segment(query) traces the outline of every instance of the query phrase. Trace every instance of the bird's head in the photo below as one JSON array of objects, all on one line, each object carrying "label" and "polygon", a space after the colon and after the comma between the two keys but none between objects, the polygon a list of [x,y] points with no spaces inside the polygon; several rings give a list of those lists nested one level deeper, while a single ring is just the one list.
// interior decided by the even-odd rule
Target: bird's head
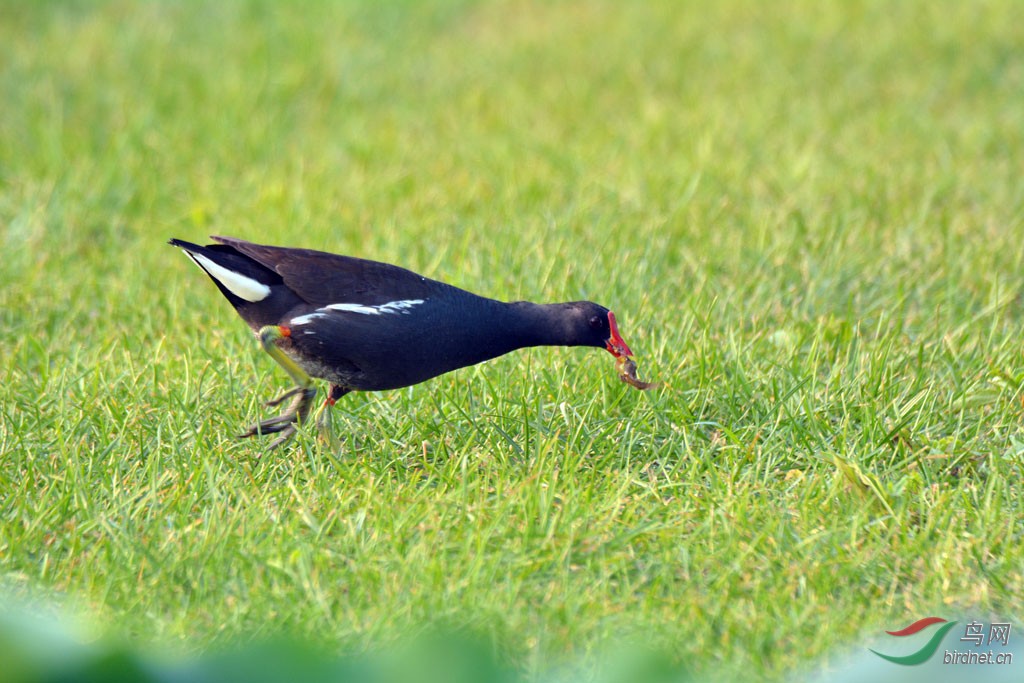
[{"label": "bird's head", "polygon": [[634,354],[620,335],[617,324],[615,314],[603,306],[592,302],[584,301],[571,304],[576,322],[577,329],[581,339],[580,344],[595,347],[604,348],[617,359],[625,359]]}]

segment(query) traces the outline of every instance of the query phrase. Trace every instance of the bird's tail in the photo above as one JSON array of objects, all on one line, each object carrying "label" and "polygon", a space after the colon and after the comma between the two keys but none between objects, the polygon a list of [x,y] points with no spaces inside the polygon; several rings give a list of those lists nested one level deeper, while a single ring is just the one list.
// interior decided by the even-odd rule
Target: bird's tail
[{"label": "bird's tail", "polygon": [[178,239],[170,239],[169,244],[181,248],[214,282],[229,301],[237,308],[246,304],[255,304],[268,298],[272,292],[271,287],[282,283],[281,276],[230,246],[218,244],[202,246]]}]

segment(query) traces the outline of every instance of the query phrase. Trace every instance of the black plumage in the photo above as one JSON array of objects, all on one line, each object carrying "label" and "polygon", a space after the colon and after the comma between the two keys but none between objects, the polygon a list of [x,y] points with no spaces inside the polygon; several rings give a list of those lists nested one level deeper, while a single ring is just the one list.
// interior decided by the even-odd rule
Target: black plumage
[{"label": "black plumage", "polygon": [[[619,359],[632,354],[617,332],[614,315],[601,305],[586,301],[551,304],[500,301],[483,297],[394,265],[313,250],[265,246],[234,238],[213,236],[217,244],[201,246],[173,238],[169,243],[183,249],[211,278],[249,326],[261,336],[268,351],[272,342],[307,374],[331,382],[329,402],[351,390],[383,390],[408,386],[456,369],[484,361],[520,348],[544,345],[604,347]],[[282,430],[255,429],[254,433]]]}]

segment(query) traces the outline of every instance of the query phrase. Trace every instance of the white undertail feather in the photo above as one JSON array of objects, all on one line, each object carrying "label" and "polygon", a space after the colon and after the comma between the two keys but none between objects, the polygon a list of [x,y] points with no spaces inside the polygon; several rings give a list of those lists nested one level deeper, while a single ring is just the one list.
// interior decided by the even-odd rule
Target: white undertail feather
[{"label": "white undertail feather", "polygon": [[189,257],[206,272],[236,296],[247,301],[255,303],[268,297],[272,291],[269,286],[254,279],[222,266],[201,254],[191,252],[184,250]]}]

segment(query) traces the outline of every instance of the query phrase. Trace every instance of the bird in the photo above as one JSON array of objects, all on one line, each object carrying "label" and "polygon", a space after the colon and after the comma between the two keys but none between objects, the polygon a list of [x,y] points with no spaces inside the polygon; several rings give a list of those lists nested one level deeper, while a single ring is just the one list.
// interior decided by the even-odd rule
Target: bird
[{"label": "bird", "polygon": [[522,348],[541,346],[586,346],[606,349],[621,364],[634,354],[619,333],[615,313],[591,300],[540,304],[527,301],[505,302],[482,296],[395,265],[317,250],[264,245],[232,237],[210,236],[214,244],[201,245],[174,238],[168,244],[180,248],[209,277],[254,333],[263,349],[286,371],[296,386],[265,405],[273,407],[292,399],[284,413],[253,424],[240,438],[276,434],[270,450],[288,441],[311,413],[317,392],[314,377],[329,383],[324,412],[349,392],[390,390],[414,385],[445,373],[482,362]]}]

